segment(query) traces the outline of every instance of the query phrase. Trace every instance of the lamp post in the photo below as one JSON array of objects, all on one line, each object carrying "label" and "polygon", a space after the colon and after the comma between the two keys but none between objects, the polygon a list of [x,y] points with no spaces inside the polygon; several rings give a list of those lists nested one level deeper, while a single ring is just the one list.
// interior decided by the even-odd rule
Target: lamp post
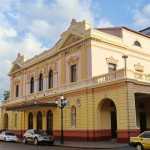
[{"label": "lamp post", "polygon": [[122,58],[124,59],[124,63],[125,73],[125,78],[127,74],[127,63],[126,58],[127,60],[128,56],[127,54],[122,54]]},{"label": "lamp post", "polygon": [[61,138],[60,141],[61,139],[61,144],[64,144],[64,139],[63,126],[63,109],[66,105],[68,101],[64,98],[65,97],[61,95],[60,98],[61,103],[60,106],[58,105],[59,103],[58,99],[55,100],[56,107],[60,108],[61,110]]}]

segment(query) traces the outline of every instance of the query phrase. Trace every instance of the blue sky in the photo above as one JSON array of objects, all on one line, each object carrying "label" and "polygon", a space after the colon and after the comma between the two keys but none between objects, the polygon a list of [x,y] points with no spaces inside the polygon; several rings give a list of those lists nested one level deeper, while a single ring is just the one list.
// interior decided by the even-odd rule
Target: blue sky
[{"label": "blue sky", "polygon": [[12,62],[16,59],[18,53],[25,55],[29,58],[31,58],[35,55],[40,53],[45,50],[51,47],[56,43],[59,38],[61,33],[65,31],[70,25],[70,23],[73,18],[78,21],[89,20],[93,27],[106,27],[121,26],[125,26],[132,29],[137,31],[146,28],[150,26],[150,0],[0,0],[0,100],[4,99],[3,98],[3,92],[10,89],[10,85],[9,78],[7,75],[9,71],[12,66]]}]

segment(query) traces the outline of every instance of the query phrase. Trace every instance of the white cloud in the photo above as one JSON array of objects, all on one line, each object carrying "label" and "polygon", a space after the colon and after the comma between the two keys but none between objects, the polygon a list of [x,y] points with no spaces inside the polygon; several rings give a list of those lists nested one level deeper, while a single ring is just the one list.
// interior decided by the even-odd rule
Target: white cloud
[{"label": "white cloud", "polygon": [[101,28],[104,27],[113,27],[114,26],[108,19],[104,18],[102,18],[102,20],[101,18],[99,22],[97,22],[97,27]]},{"label": "white cloud", "polygon": [[77,19],[77,21],[88,20],[92,22],[93,25],[98,23],[101,27],[113,25],[107,19],[103,19],[99,22],[95,19],[95,15],[92,10],[93,2],[92,0],[52,0],[54,1],[48,0],[28,0],[30,1],[15,0],[11,1],[1,0],[0,5],[0,41],[1,39],[0,53],[0,99],[2,99],[2,95],[5,90],[9,90],[10,87],[9,78],[7,75],[11,67],[11,63],[15,60],[19,51],[22,55],[26,55],[30,58],[37,54],[41,53],[46,47],[50,47],[54,45],[58,40],[61,33],[65,31],[68,27],[72,19]]},{"label": "white cloud", "polygon": [[141,29],[148,27],[149,27],[150,23],[150,4],[148,5],[146,5],[142,10],[136,9],[138,10],[134,10],[134,24],[135,26],[140,28]]}]

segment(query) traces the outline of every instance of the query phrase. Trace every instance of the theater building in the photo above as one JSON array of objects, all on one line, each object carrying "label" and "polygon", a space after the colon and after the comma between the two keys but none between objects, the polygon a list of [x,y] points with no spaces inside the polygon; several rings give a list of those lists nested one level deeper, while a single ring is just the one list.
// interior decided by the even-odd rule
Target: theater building
[{"label": "theater building", "polygon": [[22,136],[25,131],[32,128],[37,129],[44,130],[54,135],[55,139],[59,139],[61,134],[61,111],[55,104],[55,99],[60,100],[60,96],[62,95],[69,101],[63,110],[63,123],[65,140],[90,141],[100,141],[104,140],[117,139],[118,142],[128,142],[130,136],[134,136],[143,131],[150,129],[150,38],[148,35],[123,27],[101,28],[92,28],[90,22],[86,21],[78,22],[73,19],[68,29],[62,33],[60,39],[53,47],[38,54],[29,60],[23,55],[19,54],[12,64],[12,68],[8,74],[10,77],[10,98],[2,101],[1,110],[1,125],[2,131],[6,129],[14,132],[21,136]]}]

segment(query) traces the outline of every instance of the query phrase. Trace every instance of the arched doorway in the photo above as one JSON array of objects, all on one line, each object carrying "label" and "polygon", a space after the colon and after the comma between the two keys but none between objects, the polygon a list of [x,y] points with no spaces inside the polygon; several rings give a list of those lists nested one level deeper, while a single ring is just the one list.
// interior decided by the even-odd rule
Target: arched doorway
[{"label": "arched doorway", "polygon": [[37,115],[37,130],[42,130],[42,114],[40,110]]},{"label": "arched doorway", "polygon": [[4,122],[3,126],[4,130],[7,130],[8,128],[8,115],[9,114],[5,113],[4,118]]},{"label": "arched doorway", "polygon": [[32,112],[30,112],[28,118],[28,129],[33,129],[33,116]]},{"label": "arched doorway", "polygon": [[97,119],[99,120],[98,126],[99,124],[99,128],[101,128],[101,130],[107,132],[106,134],[109,134],[105,136],[108,137],[113,138],[117,138],[117,116],[115,103],[110,99],[106,99],[102,100],[98,108],[99,109],[98,112],[99,112],[98,117],[101,117]]},{"label": "arched doorway", "polygon": [[47,113],[47,133],[49,134],[53,134],[53,114],[51,110],[50,109]]}]

